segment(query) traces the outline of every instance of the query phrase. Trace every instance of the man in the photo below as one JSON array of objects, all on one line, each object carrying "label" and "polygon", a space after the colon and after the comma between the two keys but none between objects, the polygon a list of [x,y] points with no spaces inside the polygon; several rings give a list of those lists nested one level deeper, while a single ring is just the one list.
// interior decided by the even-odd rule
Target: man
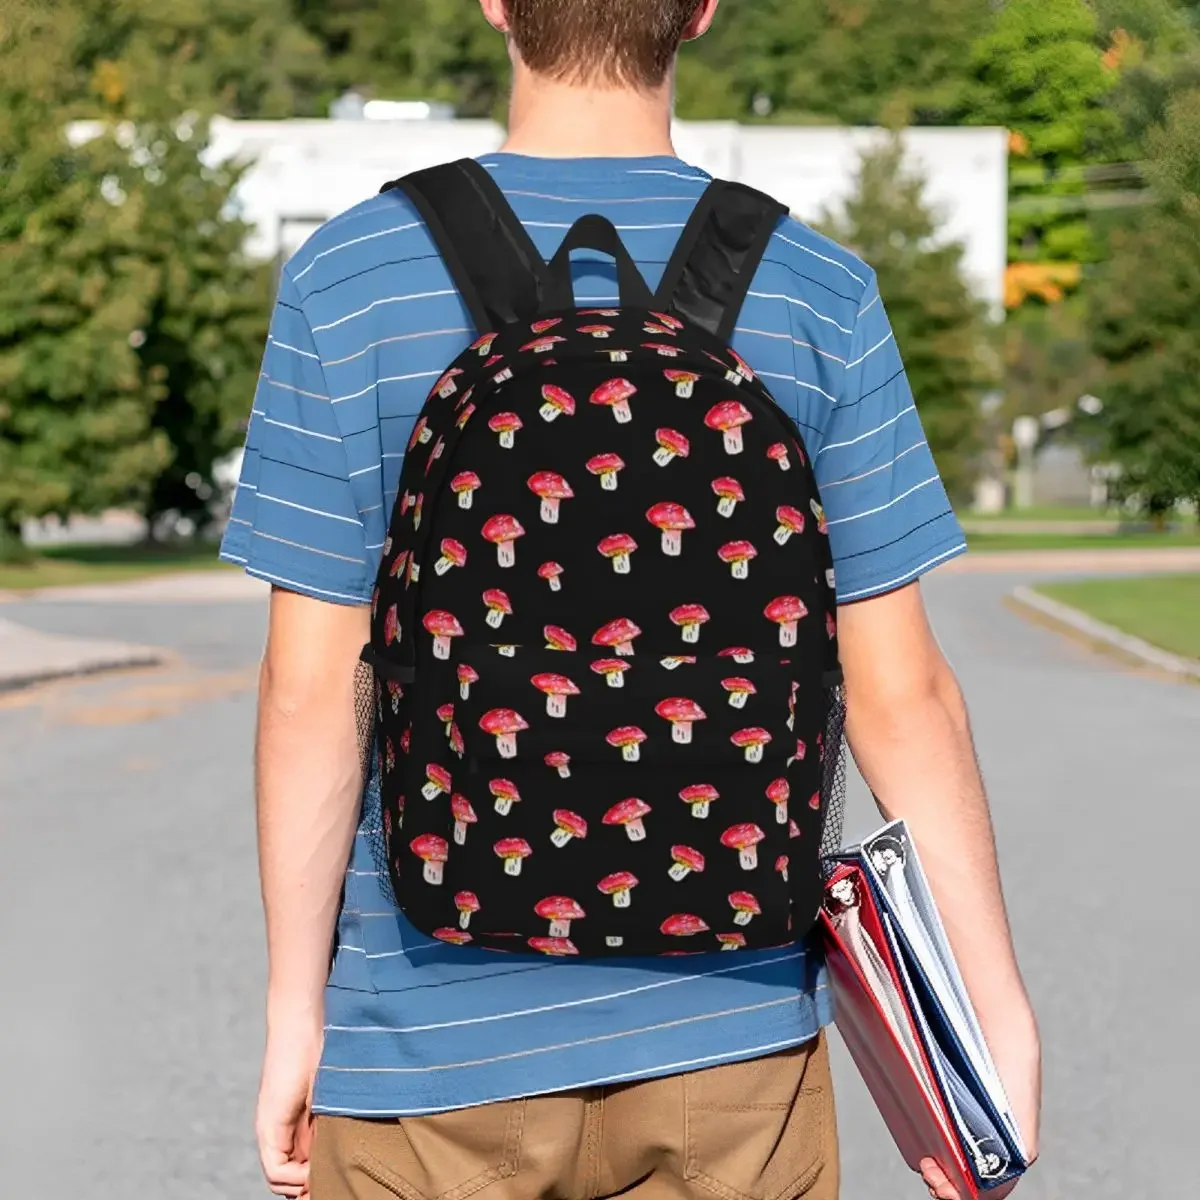
[{"label": "man", "polygon": [[[734,955],[567,963],[430,944],[385,900],[370,848],[378,784],[362,792],[351,681],[368,629],[370,597],[409,433],[430,385],[476,334],[420,220],[401,193],[390,191],[329,222],[286,267],[248,437],[243,479],[222,554],[274,585],[261,684],[257,774],[261,869],[269,940],[268,1033],[256,1128],[265,1172],[276,1194],[342,1200],[395,1196],[460,1197],[765,1195],[833,1200],[838,1170],[827,1048],[820,1030],[832,1017],[819,956],[805,945]],[[732,341],[796,422],[815,462],[835,548],[850,747],[887,816],[905,817],[919,844],[961,965],[1027,1141],[1037,1141],[1039,1040],[1009,939],[987,810],[962,697],[926,623],[918,577],[966,548],[933,465],[870,267],[790,219],[773,236]],[[480,0],[485,18],[509,40],[515,79],[505,150],[482,159],[548,258],[575,218],[592,211],[612,219],[652,288],[708,178],[673,155],[670,136],[672,66],[680,44],[707,31],[719,0]],[[574,264],[578,303],[612,303],[616,290],[611,263],[593,258]],[[923,1172],[934,1196],[955,1195],[934,1163]]]}]

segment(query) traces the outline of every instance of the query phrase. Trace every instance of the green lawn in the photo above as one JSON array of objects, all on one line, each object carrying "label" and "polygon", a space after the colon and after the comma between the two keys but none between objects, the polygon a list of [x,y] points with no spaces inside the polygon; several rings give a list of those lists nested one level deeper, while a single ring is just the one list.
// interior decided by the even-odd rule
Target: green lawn
[{"label": "green lawn", "polygon": [[1097,619],[1174,653],[1200,659],[1200,573],[1117,579],[1103,579],[1039,586],[1037,590],[1050,597],[1082,610]]},{"label": "green lawn", "polygon": [[0,590],[28,590],[47,587],[122,581],[167,572],[224,567],[217,560],[217,546],[211,542],[163,546],[139,544],[130,546],[90,545],[72,545],[48,548],[38,552],[29,564],[0,564]]},{"label": "green lawn", "polygon": [[968,533],[967,538],[970,549],[979,551],[1004,550],[1138,548],[1181,546],[1200,547],[1200,531],[1174,532],[1105,533],[1095,534],[1079,533],[1067,534],[1028,532],[1012,533]]}]

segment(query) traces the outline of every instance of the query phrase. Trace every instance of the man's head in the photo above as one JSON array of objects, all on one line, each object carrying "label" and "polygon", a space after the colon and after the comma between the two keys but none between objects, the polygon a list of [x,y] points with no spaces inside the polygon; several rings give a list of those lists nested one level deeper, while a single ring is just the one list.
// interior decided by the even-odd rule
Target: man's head
[{"label": "man's head", "polygon": [[530,71],[562,82],[653,90],[662,86],[668,77],[681,42],[701,36],[710,25],[719,0],[481,0],[485,14],[492,25],[509,36],[512,46]]}]

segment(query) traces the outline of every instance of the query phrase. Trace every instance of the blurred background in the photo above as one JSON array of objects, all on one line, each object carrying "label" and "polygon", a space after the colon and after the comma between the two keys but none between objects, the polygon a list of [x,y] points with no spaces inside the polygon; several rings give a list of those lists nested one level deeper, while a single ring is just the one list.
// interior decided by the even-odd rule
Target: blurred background
[{"label": "blurred background", "polygon": [[[250,1137],[262,972],[249,775],[255,668],[263,631],[263,590],[216,562],[279,268],[316,226],[410,169],[498,146],[509,75],[504,45],[465,0],[0,0],[0,1080],[0,1178],[31,1198],[260,1195]],[[688,161],[770,191],[876,268],[930,441],[975,552],[926,585],[939,631],[967,690],[995,803],[1015,925],[1048,1041],[1046,1163],[1023,1187],[1029,1197],[1141,1197],[1186,1189],[1198,1009],[1182,999],[1200,978],[1189,927],[1200,883],[1173,878],[1147,929],[1137,873],[1152,869],[1197,799],[1200,650],[1200,8],[1193,0],[724,0],[714,32],[685,51],[679,70],[677,148]],[[915,1194],[847,1063],[840,1059],[848,1200]],[[861,834],[876,820],[860,788],[852,818]]]}]

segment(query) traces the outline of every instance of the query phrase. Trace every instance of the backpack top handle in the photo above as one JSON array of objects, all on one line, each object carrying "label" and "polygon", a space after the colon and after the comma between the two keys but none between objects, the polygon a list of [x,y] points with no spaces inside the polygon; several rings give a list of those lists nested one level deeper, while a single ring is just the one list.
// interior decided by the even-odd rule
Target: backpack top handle
[{"label": "backpack top handle", "polygon": [[587,248],[599,251],[612,257],[616,263],[621,307],[651,308],[652,294],[614,225],[602,216],[591,214],[580,218],[571,228],[549,265],[550,287],[545,306],[546,311],[559,311],[576,307],[571,270],[571,252],[576,249]]}]

